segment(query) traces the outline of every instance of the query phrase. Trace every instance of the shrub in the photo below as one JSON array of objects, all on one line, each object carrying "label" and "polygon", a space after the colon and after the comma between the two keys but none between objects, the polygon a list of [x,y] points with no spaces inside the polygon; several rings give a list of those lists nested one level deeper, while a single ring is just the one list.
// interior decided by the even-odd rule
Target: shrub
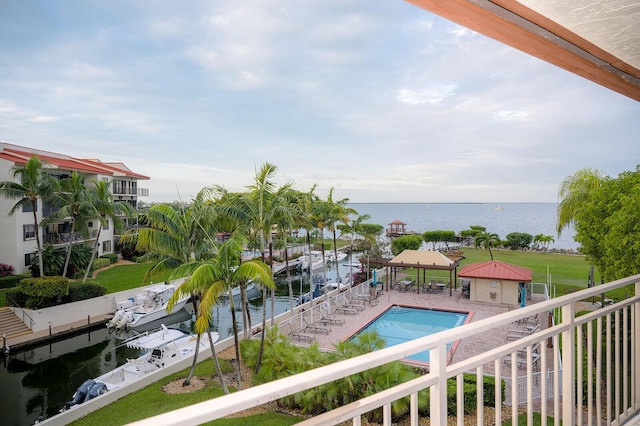
[{"label": "shrub", "polygon": [[99,258],[104,258],[109,259],[111,264],[115,264],[118,260],[118,255],[115,253],[108,253],[100,256]]},{"label": "shrub", "polygon": [[15,287],[7,290],[6,294],[7,304],[10,306],[21,307],[19,308],[25,307],[29,298],[19,287]]},{"label": "shrub", "polygon": [[43,304],[46,299],[56,299],[61,300],[61,297],[67,293],[68,285],[68,279],[63,277],[48,277],[28,278],[21,280],[19,287],[29,298],[26,303],[26,307],[31,308],[37,308],[44,307]]},{"label": "shrub", "polygon": [[94,260],[92,264],[92,270],[98,270],[112,264],[111,260],[107,258],[101,258],[103,257],[95,259]]},{"label": "shrub", "polygon": [[28,278],[30,276],[25,274],[21,274],[19,275],[13,275],[0,277],[0,289],[4,288],[8,288],[17,287],[22,279]]},{"label": "shrub", "polygon": [[0,263],[0,277],[4,277],[13,275],[14,271],[14,267],[11,265]]},{"label": "shrub", "polygon": [[92,282],[87,282],[85,283],[71,283],[69,286],[69,293],[68,297],[64,297],[65,301],[74,302],[102,296],[107,293],[107,288],[96,283]]},{"label": "shrub", "polygon": [[513,250],[528,248],[531,244],[533,240],[533,235],[526,233],[515,232],[507,234],[505,242],[503,240],[503,244]]}]

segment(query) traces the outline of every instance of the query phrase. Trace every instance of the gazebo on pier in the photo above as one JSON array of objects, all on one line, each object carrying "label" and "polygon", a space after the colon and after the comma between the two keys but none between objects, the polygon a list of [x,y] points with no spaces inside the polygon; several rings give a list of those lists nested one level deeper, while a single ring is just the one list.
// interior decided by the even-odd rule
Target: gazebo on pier
[{"label": "gazebo on pier", "polygon": [[386,235],[389,237],[396,237],[408,234],[406,230],[406,223],[403,222],[399,220],[395,220],[389,224],[389,226],[386,231]]}]

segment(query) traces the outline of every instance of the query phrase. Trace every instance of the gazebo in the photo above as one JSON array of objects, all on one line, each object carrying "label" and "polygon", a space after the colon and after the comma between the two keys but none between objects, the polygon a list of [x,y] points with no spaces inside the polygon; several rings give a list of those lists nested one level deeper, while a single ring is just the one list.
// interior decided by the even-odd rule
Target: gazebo
[{"label": "gazebo", "polygon": [[389,223],[389,226],[386,231],[387,236],[391,237],[395,237],[399,236],[406,235],[406,223],[403,222],[399,220],[394,220],[393,222]]},{"label": "gazebo", "polygon": [[[426,269],[439,270],[449,270],[449,291],[452,296],[452,283],[454,283],[456,278],[456,272],[460,259],[452,259],[437,251],[419,250],[404,250],[404,251],[386,263],[387,271],[386,291],[389,289],[389,276],[395,283],[397,268],[417,268],[417,289],[420,290],[420,272],[422,269],[422,283],[426,282]],[[394,268],[390,272],[389,268]]]},{"label": "gazebo", "polygon": [[495,260],[467,265],[459,272],[458,276],[462,279],[464,276],[470,287],[469,300],[476,301],[494,303],[511,304],[515,305],[523,302],[522,297],[522,290],[527,287],[532,280],[532,269]]}]

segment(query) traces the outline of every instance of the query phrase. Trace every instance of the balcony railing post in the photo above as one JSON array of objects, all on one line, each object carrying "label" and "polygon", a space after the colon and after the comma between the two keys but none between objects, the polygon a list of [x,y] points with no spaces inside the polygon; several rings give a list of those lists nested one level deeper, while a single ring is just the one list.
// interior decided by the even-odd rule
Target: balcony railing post
[{"label": "balcony railing post", "polygon": [[561,325],[569,327],[562,334],[562,340],[561,344],[562,350],[562,414],[563,424],[570,425],[575,424],[575,389],[574,384],[575,376],[575,335],[574,312],[574,303],[568,303],[562,307],[562,320]]},{"label": "balcony railing post", "polygon": [[432,425],[438,425],[445,426],[447,423],[447,379],[446,375],[447,355],[446,345],[440,345],[430,350],[429,356],[430,362],[430,373],[438,375],[437,383],[430,389],[430,420]]},{"label": "balcony railing post", "polygon": [[[631,389],[632,394],[631,397],[633,402],[632,405],[636,411],[640,409],[640,302],[633,305],[633,313],[632,342],[633,347],[632,358],[630,363],[631,373],[633,379],[633,383]],[[640,295],[640,282],[635,282],[635,296]]]}]

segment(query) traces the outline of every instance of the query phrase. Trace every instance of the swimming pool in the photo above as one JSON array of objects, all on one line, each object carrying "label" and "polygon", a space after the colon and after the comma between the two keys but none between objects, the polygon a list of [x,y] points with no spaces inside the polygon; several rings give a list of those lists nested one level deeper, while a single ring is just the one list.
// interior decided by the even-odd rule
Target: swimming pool
[{"label": "swimming pool", "polygon": [[[361,333],[369,331],[377,331],[378,335],[386,341],[386,347],[397,345],[412,340],[430,335],[462,325],[470,318],[468,312],[451,311],[394,305],[389,308],[364,327],[354,334],[353,338]],[[423,362],[429,362],[429,350],[411,355],[407,359]],[[447,347],[452,347],[452,341]]]}]

